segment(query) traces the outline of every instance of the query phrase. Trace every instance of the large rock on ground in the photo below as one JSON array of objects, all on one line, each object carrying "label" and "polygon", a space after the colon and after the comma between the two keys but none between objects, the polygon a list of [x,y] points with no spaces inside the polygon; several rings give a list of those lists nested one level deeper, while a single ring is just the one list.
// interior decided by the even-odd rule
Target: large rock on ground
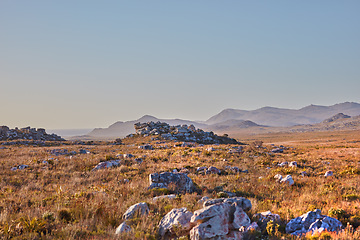
[{"label": "large rock on ground", "polygon": [[124,222],[120,224],[116,229],[115,234],[120,234],[125,232],[129,232],[131,231],[131,227]]},{"label": "large rock on ground", "polygon": [[315,211],[311,211],[294,219],[290,220],[290,221],[286,226],[286,232],[295,235],[299,236],[308,232],[320,231],[324,230],[331,231],[331,232],[340,230],[342,227],[342,225],[340,221],[334,218],[328,216],[322,215],[321,214],[321,210],[317,209]]},{"label": "large rock on ground", "polygon": [[249,211],[251,207],[251,203],[249,200],[242,198],[229,198],[225,199],[221,199],[209,200],[204,203],[205,208],[195,211],[190,223],[196,225],[190,232],[190,240],[215,239],[242,239],[242,234],[238,229],[247,227],[251,224],[250,219],[244,211],[244,208]]},{"label": "large rock on ground", "polygon": [[134,217],[138,214],[142,216],[144,215],[148,215],[149,211],[149,207],[148,207],[147,203],[143,202],[130,206],[127,210],[123,215],[123,219],[126,220],[132,219]]},{"label": "large rock on ground", "polygon": [[208,200],[203,203],[203,207],[211,206],[212,205],[222,203],[227,203],[231,205],[232,204],[236,202],[244,211],[246,211],[250,210],[252,206],[251,201],[245,198],[241,197],[235,197],[231,198],[227,198],[211,199]]},{"label": "large rock on ground", "polygon": [[149,189],[156,188],[167,188],[170,184],[174,184],[176,187],[176,192],[185,193],[185,192],[192,193],[196,189],[194,184],[190,177],[186,176],[188,175],[184,173],[182,173],[162,172],[164,173],[153,173],[149,175],[149,179],[150,185]]},{"label": "large rock on ground", "polygon": [[189,231],[191,227],[190,222],[191,218],[193,215],[193,213],[189,211],[188,212],[186,208],[182,208],[178,209],[173,209],[163,217],[159,224],[159,236],[163,239],[169,239],[177,236],[177,234],[185,233]]},{"label": "large rock on ground", "polygon": [[268,222],[272,221],[275,223],[280,223],[280,217],[278,214],[274,214],[269,211],[265,211],[267,212],[263,212],[255,214],[253,217],[257,222],[258,226],[260,227],[261,231],[265,231],[266,227]]}]

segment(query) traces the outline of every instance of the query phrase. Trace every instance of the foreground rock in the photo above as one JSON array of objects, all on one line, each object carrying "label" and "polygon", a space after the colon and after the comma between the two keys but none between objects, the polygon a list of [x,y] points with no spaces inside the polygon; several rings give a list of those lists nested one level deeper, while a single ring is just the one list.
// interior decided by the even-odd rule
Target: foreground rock
[{"label": "foreground rock", "polygon": [[243,232],[238,231],[245,229],[251,225],[250,219],[245,212],[245,210],[251,210],[251,202],[244,198],[226,198],[220,199],[208,200],[204,202],[205,208],[195,211],[191,219],[191,224],[195,225],[190,232],[190,240],[211,239],[242,239]]},{"label": "foreground rock", "polygon": [[154,122],[140,123],[133,124],[136,131],[136,134],[145,136],[154,135],[160,136],[164,138],[164,139],[181,141],[188,142],[195,142],[203,144],[240,144],[236,140],[225,136],[219,136],[211,132],[206,132],[200,129],[197,129],[192,125],[189,126],[185,125],[170,126],[169,124],[162,122]]},{"label": "foreground rock", "polygon": [[190,222],[191,218],[193,215],[193,213],[189,211],[188,212],[186,208],[182,208],[178,209],[173,209],[167,214],[163,217],[159,224],[159,236],[163,239],[170,239],[180,235],[185,235],[189,231],[191,227]]},{"label": "foreground rock", "polygon": [[20,139],[27,140],[32,140],[53,141],[64,141],[64,139],[59,136],[55,134],[47,134],[45,130],[46,129],[40,128],[37,129],[28,127],[19,129],[18,128],[12,129],[6,126],[0,126],[0,141],[16,140]]},{"label": "foreground rock", "polygon": [[265,231],[266,229],[267,223],[271,221],[278,224],[280,223],[280,217],[278,214],[274,214],[269,211],[265,212],[263,212],[255,214],[253,218],[255,219],[257,223],[261,230],[261,231]]},{"label": "foreground rock", "polygon": [[188,174],[182,173],[164,172],[162,173],[153,173],[149,175],[149,179],[150,185],[149,189],[156,188],[168,188],[169,185],[172,184],[176,187],[176,192],[182,193],[186,192],[190,193],[194,192],[196,188],[192,180],[186,175]]},{"label": "foreground rock", "polygon": [[127,209],[127,211],[123,214],[123,218],[124,220],[128,220],[133,218],[137,215],[144,216],[144,215],[148,215],[149,211],[149,207],[148,207],[147,203],[143,202],[139,203],[138,203],[134,205],[133,205]]},{"label": "foreground rock", "polygon": [[120,224],[116,229],[115,234],[119,234],[127,232],[130,232],[131,231],[131,227],[124,222]]},{"label": "foreground rock", "polygon": [[334,218],[328,216],[322,215],[321,214],[321,210],[317,209],[313,211],[311,211],[301,216],[291,220],[290,221],[286,226],[286,232],[295,235],[299,236],[307,233],[308,232],[320,231],[326,230],[331,232],[338,231],[342,228],[342,225],[340,221]]}]

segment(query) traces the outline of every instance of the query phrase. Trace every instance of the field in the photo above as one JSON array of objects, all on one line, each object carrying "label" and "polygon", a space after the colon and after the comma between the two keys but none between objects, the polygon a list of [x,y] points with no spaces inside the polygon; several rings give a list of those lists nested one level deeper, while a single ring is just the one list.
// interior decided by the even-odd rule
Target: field
[{"label": "field", "polygon": [[[282,133],[258,135],[236,136],[239,141],[246,143],[241,153],[230,153],[231,145],[211,145],[187,147],[175,146],[175,142],[165,141],[148,137],[136,137],[124,139],[122,145],[115,145],[110,142],[88,142],[82,143],[68,142],[43,146],[7,145],[0,149],[0,239],[157,239],[157,225],[164,215],[172,209],[185,207],[192,212],[202,207],[197,201],[204,196],[212,198],[225,197],[228,191],[238,196],[249,198],[253,206],[248,214],[251,218],[255,213],[270,211],[280,215],[282,223],[273,227],[273,231],[266,230],[261,233],[255,233],[248,239],[296,239],[285,233],[285,225],[290,220],[314,209],[321,209],[322,214],[339,219],[346,229],[338,233],[326,233],[320,236],[306,236],[305,239],[360,239],[360,131],[348,131],[346,132],[300,133]],[[178,170],[188,168],[188,175],[199,188],[195,193],[178,195],[175,199],[166,199],[154,202],[152,197],[173,193],[174,188],[149,190],[149,173]],[[121,235],[115,235],[115,228],[123,222],[122,216],[128,207],[139,202],[147,202],[150,208],[149,216],[133,218],[130,222],[132,232]],[[95,171],[90,171],[100,162],[119,158],[119,154],[131,154],[136,157],[122,160],[122,166]],[[274,178],[275,174],[291,175],[296,183],[292,186],[278,183]],[[221,170],[221,174],[201,174],[196,172],[196,167],[214,166]],[[279,167],[278,163],[296,161],[299,167]],[[66,154],[56,156],[50,152],[55,149],[68,149]],[[284,145],[284,153],[270,153],[271,148]],[[227,166],[235,166],[248,172],[235,173],[228,170]],[[151,144],[155,150],[145,150],[137,147],[146,144]],[[25,169],[9,170],[21,164],[29,165]],[[325,172],[331,170],[335,174],[330,177],[324,177]],[[79,154],[80,148],[89,152],[85,154]],[[141,158],[143,162],[139,164],[134,158]]]}]

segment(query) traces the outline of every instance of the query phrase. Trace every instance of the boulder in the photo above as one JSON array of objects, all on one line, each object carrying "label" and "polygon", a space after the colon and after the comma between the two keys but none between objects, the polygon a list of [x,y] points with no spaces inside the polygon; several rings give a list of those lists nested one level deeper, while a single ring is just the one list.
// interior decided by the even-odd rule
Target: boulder
[{"label": "boulder", "polygon": [[243,233],[239,230],[247,231],[247,228],[251,225],[250,219],[247,215],[244,210],[250,210],[251,206],[251,202],[249,200],[242,198],[226,198],[220,199],[209,200],[204,203],[205,207],[195,212],[191,219],[191,224],[196,226],[190,230],[190,240],[201,239],[243,239]]},{"label": "boulder", "polygon": [[206,174],[220,174],[221,172],[219,169],[213,166],[209,167],[206,171]]},{"label": "boulder", "polygon": [[162,218],[159,224],[159,228],[158,232],[160,237],[163,239],[167,239],[172,238],[177,236],[177,234],[186,234],[190,229],[191,228],[190,221],[193,215],[193,213],[189,211],[188,212],[186,208],[182,208],[178,209],[173,209]]},{"label": "boulder", "polygon": [[278,214],[274,214],[269,211],[265,211],[267,212],[263,212],[255,214],[253,217],[256,221],[261,230],[264,231],[266,228],[268,222],[272,221],[275,223],[280,223],[280,217]]},{"label": "boulder", "polygon": [[229,234],[229,214],[231,205],[226,203],[218,204],[209,206],[199,210],[195,211],[191,219],[191,223],[197,224],[190,232],[190,239],[194,240],[197,239],[207,239],[212,238],[218,236],[223,236]]},{"label": "boulder", "polygon": [[326,230],[331,232],[338,231],[342,228],[342,225],[340,221],[334,218],[328,216],[322,215],[321,214],[321,210],[317,209],[316,210],[308,212],[307,213],[289,221],[289,222],[286,226],[286,232],[289,233],[293,235],[300,236],[309,232],[312,232],[320,230]]},{"label": "boulder", "polygon": [[93,171],[114,167],[116,167],[120,165],[120,161],[118,160],[113,160],[109,161],[101,162],[95,166],[92,170]]},{"label": "boulder", "polygon": [[126,220],[132,219],[134,217],[138,214],[142,216],[144,215],[148,215],[149,211],[149,207],[148,207],[147,203],[143,202],[130,206],[127,210],[123,215],[123,219]]},{"label": "boulder", "polygon": [[203,203],[203,207],[205,207],[221,203],[227,203],[231,205],[232,204],[236,202],[238,206],[240,206],[243,210],[247,211],[251,209],[252,205],[250,201],[250,200],[247,199],[242,197],[235,197],[231,198],[227,198],[211,199],[207,200]]},{"label": "boulder", "polygon": [[298,166],[296,161],[291,162],[289,163],[289,167],[297,167]]},{"label": "boulder", "polygon": [[176,192],[183,193],[185,192],[192,193],[196,188],[192,180],[186,175],[188,174],[182,173],[164,172],[159,174],[157,173],[153,173],[149,175],[149,179],[150,185],[149,189],[156,188],[167,188],[169,184],[174,184],[176,187]]},{"label": "boulder", "polygon": [[334,176],[333,175],[333,171],[328,171],[323,175],[326,177]]},{"label": "boulder", "polygon": [[127,222],[124,222],[120,224],[116,229],[115,234],[120,234],[125,232],[129,232],[131,231],[131,227],[130,226],[125,223]]},{"label": "boulder", "polygon": [[291,175],[287,175],[286,177],[280,180],[280,183],[286,183],[290,185],[288,186],[292,186],[294,184],[294,180],[292,179]]}]

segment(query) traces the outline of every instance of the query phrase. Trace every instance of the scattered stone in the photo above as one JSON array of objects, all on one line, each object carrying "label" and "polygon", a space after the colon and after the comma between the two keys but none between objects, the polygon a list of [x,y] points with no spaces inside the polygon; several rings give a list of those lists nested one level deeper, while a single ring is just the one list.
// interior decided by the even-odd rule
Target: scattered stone
[{"label": "scattered stone", "polygon": [[204,171],[208,168],[206,167],[197,167],[196,172],[199,172]]},{"label": "scattered stone", "polygon": [[206,170],[206,174],[219,174],[222,172],[217,168],[212,166],[210,167]]},{"label": "scattered stone", "polygon": [[185,235],[190,229],[191,228],[190,221],[193,215],[193,213],[189,211],[187,211],[187,208],[181,208],[179,209],[173,209],[162,218],[159,224],[159,236],[164,239],[168,239],[170,238],[172,239],[176,237],[179,237],[179,235]]},{"label": "scattered stone", "polygon": [[126,220],[133,219],[131,218],[135,217],[137,213],[138,214],[142,216],[147,215],[148,215],[149,211],[149,207],[148,207],[147,203],[143,202],[130,206],[127,210],[123,215],[123,219]]},{"label": "scattered stone", "polygon": [[11,168],[12,171],[19,170],[17,169],[22,170],[29,167],[28,165],[19,165],[19,166]]},{"label": "scattered stone", "polygon": [[120,164],[120,160],[111,160],[109,161],[101,162],[95,166],[92,170],[92,171],[96,171],[96,170],[109,168],[114,167],[118,167]]},{"label": "scattered stone", "polygon": [[293,180],[291,175],[287,175],[286,177],[280,180],[280,183],[288,183],[290,187],[291,186],[294,184],[294,180]]},{"label": "scattered stone", "polygon": [[306,173],[308,172],[304,171],[299,174],[302,176],[304,177],[309,175]]},{"label": "scattered stone", "polygon": [[125,159],[129,159],[134,157],[134,155],[130,154],[123,154],[123,158]]},{"label": "scattered stone", "polygon": [[176,195],[174,194],[169,194],[171,195],[166,195],[154,197],[152,200],[153,202],[157,202],[158,200],[165,199],[175,199],[176,197]]},{"label": "scattered stone", "polygon": [[275,180],[276,178],[278,182],[279,180],[279,182],[283,179],[282,175],[278,174],[277,174],[274,176]]},{"label": "scattered stone", "polygon": [[135,162],[140,165],[143,161],[143,159],[141,158],[135,158]]},{"label": "scattered stone", "polygon": [[328,216],[322,215],[321,214],[321,210],[317,209],[315,210],[307,213],[289,221],[289,222],[286,226],[286,232],[291,234],[293,235],[300,236],[309,232],[313,232],[316,230],[326,230],[331,232],[338,231],[342,228],[342,225],[340,221],[334,218]]},{"label": "scattered stone", "polygon": [[333,171],[328,171],[323,175],[326,177],[334,176],[333,175]]},{"label": "scattered stone", "polygon": [[[68,155],[69,153],[67,149],[52,149],[51,151],[50,149],[50,154],[53,155],[57,156],[64,155]],[[76,155],[76,152],[75,153]]]},{"label": "scattered stone", "polygon": [[154,149],[151,145],[147,144],[145,145],[143,145],[138,147],[139,149],[148,150],[153,150]]},{"label": "scattered stone", "polygon": [[283,163],[279,163],[278,166],[283,167],[289,164],[287,163],[289,162],[281,162]]},{"label": "scattered stone", "polygon": [[177,192],[182,193],[186,192],[190,193],[194,192],[195,188],[195,186],[192,180],[184,173],[180,173],[164,172],[162,173],[154,173],[149,175],[149,179],[150,185],[149,189],[156,188],[167,188],[169,184],[174,184],[176,187]]},{"label": "scattered stone", "polygon": [[272,149],[271,152],[274,153],[283,153],[284,149],[280,148],[274,148],[276,149]]},{"label": "scattered stone", "polygon": [[[90,154],[90,151],[84,149],[80,149],[79,152],[81,154]],[[76,152],[75,153],[76,155]]]},{"label": "scattered stone", "polygon": [[130,232],[132,230],[130,226],[125,223],[127,222],[124,222],[120,224],[116,229],[115,233],[116,235],[119,234],[126,232]]},{"label": "scattered stone", "polygon": [[291,162],[289,163],[289,167],[297,167],[298,166],[296,161]]}]

